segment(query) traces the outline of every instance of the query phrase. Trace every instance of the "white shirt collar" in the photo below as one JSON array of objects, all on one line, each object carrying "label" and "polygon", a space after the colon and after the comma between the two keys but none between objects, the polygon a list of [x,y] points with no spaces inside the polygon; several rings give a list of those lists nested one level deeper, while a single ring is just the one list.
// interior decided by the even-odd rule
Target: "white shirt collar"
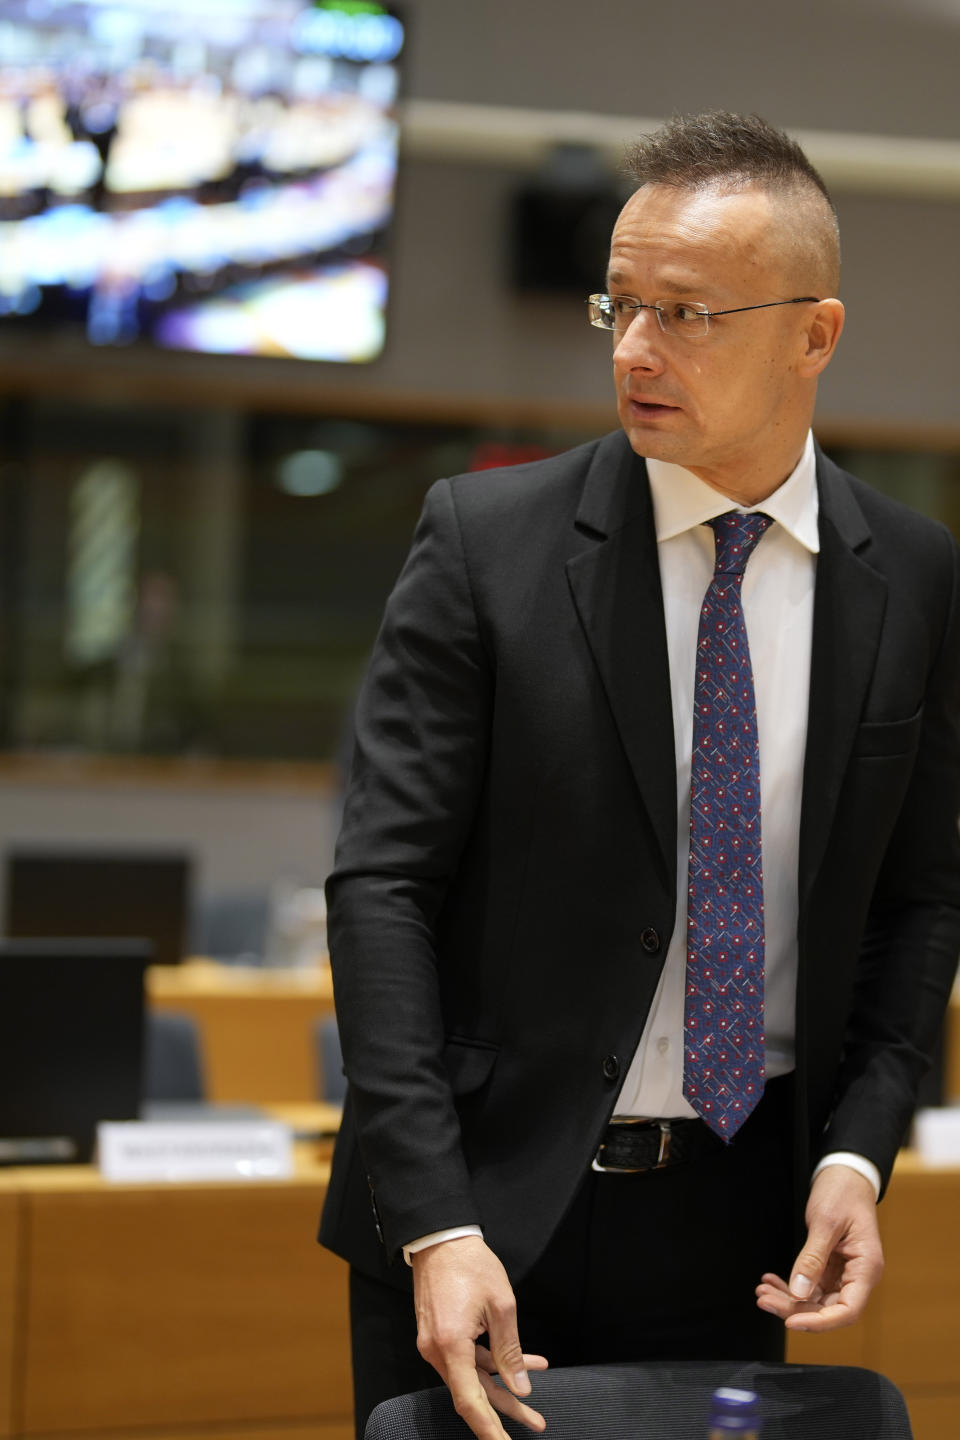
[{"label": "white shirt collar", "polygon": [[658,544],[733,509],[745,512],[759,510],[768,515],[813,555],[819,552],[818,503],[815,456],[812,432],[808,432],[803,452],[797,466],[783,484],[761,503],[751,507],[740,506],[684,468],[658,459],[647,458],[645,462],[650,482]]}]

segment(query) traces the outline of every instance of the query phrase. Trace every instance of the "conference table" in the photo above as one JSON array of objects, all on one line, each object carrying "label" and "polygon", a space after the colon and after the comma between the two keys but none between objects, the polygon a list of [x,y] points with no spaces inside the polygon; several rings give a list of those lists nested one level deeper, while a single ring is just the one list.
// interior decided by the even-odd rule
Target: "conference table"
[{"label": "conference table", "polygon": [[[0,1437],[128,1438],[142,1431],[153,1440],[346,1440],[352,1435],[350,1374],[346,1328],[346,1266],[314,1243],[328,1177],[330,1141],[298,1142],[294,1177],[284,1181],[175,1184],[108,1184],[93,1167],[23,1168],[0,1173]],[[337,1122],[331,1106],[271,1107],[271,1112],[301,1129],[330,1130]]]},{"label": "conference table", "polygon": [[[0,1440],[293,1440],[347,1440],[352,1433],[345,1265],[314,1243],[328,1178],[331,1141],[317,1138],[296,1143],[295,1175],[284,1181],[109,1185],[92,1166],[0,1170]],[[917,1440],[954,1440],[960,1433],[960,1252],[960,1165],[933,1168],[905,1150],[879,1214],[887,1256],[886,1274],[861,1325],[823,1337],[795,1335],[787,1352],[794,1361],[866,1365],[890,1376],[907,1394]],[[149,976],[151,1004],[192,1013],[201,1030],[215,1100],[258,1102],[302,1133],[326,1134],[336,1127],[336,1109],[316,1103],[312,1027],[331,1007],[329,972],[226,972],[205,962]]]},{"label": "conference table", "polygon": [[[270,1182],[108,1185],[92,1167],[33,1168],[0,1172],[0,1437],[7,1440],[132,1440],[329,1440],[349,1440],[351,1425],[345,1265],[313,1243],[328,1176],[330,1141],[299,1142],[293,1179]],[[960,1431],[960,1365],[957,1360],[960,1268],[955,1226],[960,1207],[960,1166],[933,1169],[905,1151],[880,1213],[888,1261],[886,1274],[861,1325],[826,1337],[799,1335],[790,1340],[790,1360],[864,1365],[889,1375],[906,1393],[918,1440],[953,1440]],[[299,1128],[327,1129],[336,1121],[330,1108],[299,1105],[273,1111]]]}]

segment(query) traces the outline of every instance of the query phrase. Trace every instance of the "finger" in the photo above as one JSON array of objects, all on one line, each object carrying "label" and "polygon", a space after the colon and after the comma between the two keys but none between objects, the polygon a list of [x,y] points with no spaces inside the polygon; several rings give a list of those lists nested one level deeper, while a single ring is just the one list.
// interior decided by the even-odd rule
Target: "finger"
[{"label": "finger", "polygon": [[791,1297],[780,1292],[766,1291],[758,1287],[756,1298],[757,1307],[784,1320],[790,1315],[795,1314],[800,1302],[793,1301]]},{"label": "finger", "polygon": [[755,1290],[757,1307],[785,1321],[788,1317],[816,1313],[826,1304],[832,1304],[839,1299],[839,1291],[826,1295],[821,1285],[816,1286],[808,1301],[798,1301],[792,1296],[786,1283],[781,1277],[767,1272]]},{"label": "finger", "polygon": [[804,1313],[812,1313],[820,1308],[821,1300],[814,1300],[803,1302],[797,1301],[788,1295],[778,1291],[766,1291],[762,1287],[757,1290],[756,1301],[757,1307],[784,1320],[789,1316]]},{"label": "finger", "polygon": [[805,1322],[810,1321],[808,1328],[819,1331],[840,1328],[856,1323],[864,1313],[872,1287],[867,1279],[857,1279],[843,1285],[840,1291],[826,1294],[820,1304],[812,1315],[800,1317]]},{"label": "finger", "polygon": [[784,1323],[787,1329],[820,1333],[850,1326],[857,1322],[862,1312],[853,1313],[848,1306],[835,1296],[830,1296],[831,1303],[810,1312],[799,1312],[786,1318]]},{"label": "finger", "polygon": [[758,1293],[756,1301],[758,1308],[785,1321],[790,1317],[818,1313],[827,1300],[834,1301],[839,1296],[825,1297],[807,1302],[800,1302],[778,1292],[769,1293]]},{"label": "finger", "polygon": [[798,1301],[792,1296],[786,1283],[779,1276],[765,1276],[755,1290],[758,1305],[762,1308],[783,1317],[789,1314],[817,1308],[823,1303],[825,1291],[821,1285],[816,1286],[807,1301]]},{"label": "finger", "polygon": [[506,1440],[506,1434],[488,1398],[474,1359],[474,1345],[470,1340],[447,1349],[443,1357],[445,1364],[442,1374],[450,1391],[455,1410],[478,1440]]},{"label": "finger", "polygon": [[[475,1348],[475,1355],[477,1366],[489,1374],[497,1374],[496,1365],[490,1352],[485,1346],[477,1344]],[[548,1360],[543,1356],[524,1352],[523,1357],[524,1366],[527,1370],[540,1371],[546,1370],[549,1366]]]},{"label": "finger", "polygon": [[546,1427],[546,1421],[542,1415],[501,1386],[487,1372],[481,1372],[479,1376],[480,1383],[490,1404],[502,1414],[525,1425],[529,1428],[538,1431],[543,1431]]},{"label": "finger", "polygon": [[[755,1292],[758,1296],[762,1292],[785,1297],[795,1303],[803,1303],[795,1301],[786,1283],[776,1276],[774,1282],[763,1281],[756,1287]],[[823,1293],[823,1285],[817,1285],[811,1293],[810,1300],[817,1300]]]},{"label": "finger", "polygon": [[801,1301],[809,1300],[821,1279],[841,1233],[841,1228],[820,1223],[814,1223],[808,1232],[806,1242],[792,1269],[789,1284],[789,1291],[794,1298]]},{"label": "finger", "polygon": [[517,1328],[516,1306],[511,1295],[508,1301],[499,1301],[495,1307],[491,1305],[487,1315],[488,1327],[489,1349],[493,1357],[496,1371],[503,1383],[516,1395],[527,1396],[531,1388],[525,1365]]}]

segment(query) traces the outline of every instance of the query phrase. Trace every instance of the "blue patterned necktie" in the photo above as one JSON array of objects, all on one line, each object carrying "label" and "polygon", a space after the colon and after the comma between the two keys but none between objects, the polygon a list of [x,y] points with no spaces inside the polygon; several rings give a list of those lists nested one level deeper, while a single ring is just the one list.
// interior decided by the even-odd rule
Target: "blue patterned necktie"
[{"label": "blue patterned necktie", "polygon": [[747,1118],[763,1092],[765,1072],[763,1006],[764,938],[759,755],[754,684],[741,600],[745,564],[771,519],[759,513],[729,512],[710,521],[716,540],[715,571],[701,608],[697,650],[693,729],[685,1013],[684,1096],[713,1131],[728,1141]]}]

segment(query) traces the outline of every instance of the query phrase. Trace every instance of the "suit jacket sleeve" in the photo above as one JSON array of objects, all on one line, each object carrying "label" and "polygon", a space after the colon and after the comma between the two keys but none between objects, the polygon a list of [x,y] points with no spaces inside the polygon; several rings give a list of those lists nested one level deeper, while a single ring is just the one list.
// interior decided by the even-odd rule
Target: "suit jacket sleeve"
[{"label": "suit jacket sleeve", "polygon": [[878,1165],[885,1186],[914,1109],[917,1083],[929,1064],[955,974],[960,943],[960,844],[957,821],[960,810],[960,556],[951,537],[941,529],[940,590],[946,597],[925,694],[918,750],[907,791],[876,884],[865,930],[833,1114],[825,1132],[823,1151],[846,1150],[864,1154]]},{"label": "suit jacket sleeve", "polygon": [[328,883],[330,945],[338,1018],[361,1155],[390,1256],[404,1243],[439,1228],[480,1221],[461,1147],[459,1126],[446,1070],[436,934],[447,888],[472,827],[485,772],[494,670],[480,633],[450,483],[442,480],[429,492],[411,552],[392,595],[357,708],[355,757],[334,870]]}]

